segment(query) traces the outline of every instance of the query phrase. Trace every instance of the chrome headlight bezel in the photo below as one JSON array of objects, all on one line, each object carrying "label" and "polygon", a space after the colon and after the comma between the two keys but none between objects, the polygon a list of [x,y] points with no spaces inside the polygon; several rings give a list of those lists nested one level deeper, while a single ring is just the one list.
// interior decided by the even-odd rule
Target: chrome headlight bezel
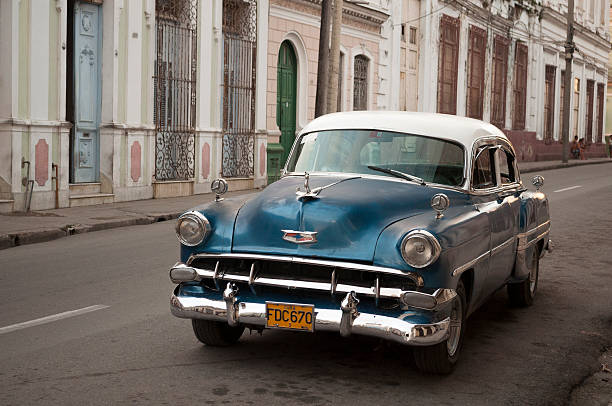
[{"label": "chrome headlight bezel", "polygon": [[[211,228],[210,222],[208,220],[204,215],[197,211],[190,211],[181,215],[178,219],[175,228],[176,234],[178,239],[181,244],[188,246],[196,246],[202,243],[208,236],[210,234]],[[200,235],[193,241],[189,242],[181,235],[181,231],[180,227],[183,221],[186,220],[194,221],[200,229]]]},{"label": "chrome headlight bezel", "polygon": [[[439,242],[435,236],[428,231],[419,229],[420,230],[414,230],[405,235],[400,245],[400,252],[405,262],[409,265],[414,268],[424,268],[432,264],[438,259],[441,252],[441,246]],[[412,263],[407,256],[406,249],[406,245],[412,238],[421,238],[425,240],[430,246],[431,251],[431,255],[429,259],[422,263]]]}]

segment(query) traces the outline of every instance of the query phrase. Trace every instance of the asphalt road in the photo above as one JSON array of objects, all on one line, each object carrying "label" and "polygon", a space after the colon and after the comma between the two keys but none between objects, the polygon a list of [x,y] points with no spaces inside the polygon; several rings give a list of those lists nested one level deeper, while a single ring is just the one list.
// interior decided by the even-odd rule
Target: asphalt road
[{"label": "asphalt road", "polygon": [[537,302],[529,309],[508,308],[505,291],[498,292],[470,318],[461,362],[451,377],[425,376],[416,371],[405,348],[363,338],[344,339],[334,334],[312,334],[265,331],[263,336],[246,332],[238,346],[227,348],[202,347],[192,334],[190,322],[170,316],[168,298],[173,287],[166,273],[179,254],[172,221],[77,235],[45,243],[10,248],[0,252],[0,404],[285,404],[565,404],[572,390],[596,370],[602,349],[612,344],[612,165],[604,164],[543,172],[552,210],[552,236],[557,250],[542,260]]}]

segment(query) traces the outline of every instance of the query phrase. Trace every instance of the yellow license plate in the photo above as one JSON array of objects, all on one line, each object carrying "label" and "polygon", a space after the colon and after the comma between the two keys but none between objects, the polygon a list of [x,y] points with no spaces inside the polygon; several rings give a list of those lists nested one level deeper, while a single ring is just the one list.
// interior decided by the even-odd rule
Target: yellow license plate
[{"label": "yellow license plate", "polygon": [[266,302],[266,315],[267,322],[266,326],[269,328],[279,328],[306,331],[312,332],[314,327],[314,305],[304,305],[281,303]]}]

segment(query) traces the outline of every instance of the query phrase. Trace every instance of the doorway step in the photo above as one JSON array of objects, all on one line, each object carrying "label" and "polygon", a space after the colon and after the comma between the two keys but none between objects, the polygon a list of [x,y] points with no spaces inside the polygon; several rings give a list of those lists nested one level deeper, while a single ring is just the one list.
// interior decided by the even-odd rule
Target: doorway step
[{"label": "doorway step", "polygon": [[70,193],[69,199],[70,201],[70,207],[86,206],[110,203],[114,203],[114,194],[105,193],[101,193],[101,183],[78,183],[69,185]]}]

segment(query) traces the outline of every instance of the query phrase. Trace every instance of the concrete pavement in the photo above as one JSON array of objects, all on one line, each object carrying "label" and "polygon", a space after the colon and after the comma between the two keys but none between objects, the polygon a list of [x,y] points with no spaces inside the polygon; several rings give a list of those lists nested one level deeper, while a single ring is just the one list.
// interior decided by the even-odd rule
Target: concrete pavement
[{"label": "concrete pavement", "polygon": [[[181,213],[194,206],[214,200],[214,194],[205,194],[185,197],[159,199],[141,200],[117,203],[50,210],[38,211],[27,213],[16,213],[8,215],[0,215],[0,249],[22,245],[47,241],[75,234],[133,225],[143,225],[177,218]],[[518,163],[522,174],[567,167],[598,164],[611,163],[612,159],[603,158],[580,161],[572,160],[566,164],[555,161]],[[235,192],[228,192],[228,197],[257,192],[253,190]]]}]

